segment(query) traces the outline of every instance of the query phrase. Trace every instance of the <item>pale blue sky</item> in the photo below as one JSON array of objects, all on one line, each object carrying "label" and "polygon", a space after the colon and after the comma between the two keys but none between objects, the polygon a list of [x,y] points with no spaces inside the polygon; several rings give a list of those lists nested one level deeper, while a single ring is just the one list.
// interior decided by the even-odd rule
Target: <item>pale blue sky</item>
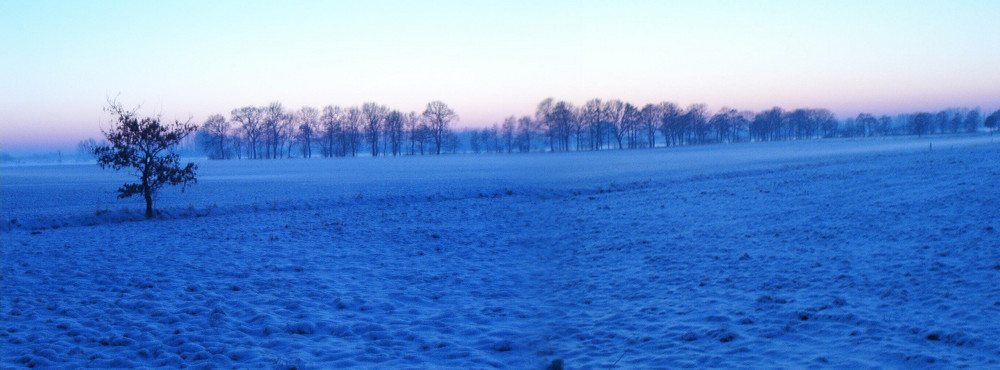
[{"label": "pale blue sky", "polygon": [[714,110],[723,106],[757,110],[772,107],[827,107],[842,117],[864,112],[889,113],[960,106],[1000,108],[1000,1],[529,1],[346,1],[342,2],[242,1],[21,1],[0,1],[0,150],[11,152],[72,147],[80,139],[99,136],[99,124],[108,120],[102,109],[106,97],[119,95],[126,105],[142,103],[146,113],[161,112],[167,119],[192,117],[200,124],[211,113],[226,113],[239,106],[280,100],[288,107],[360,104],[372,100],[406,111],[421,110],[428,100],[443,100],[461,115],[459,126],[485,126],[512,114],[530,114],[539,100],[550,96],[580,104],[591,97],[618,98],[640,104],[668,100],[684,105],[702,102]]}]

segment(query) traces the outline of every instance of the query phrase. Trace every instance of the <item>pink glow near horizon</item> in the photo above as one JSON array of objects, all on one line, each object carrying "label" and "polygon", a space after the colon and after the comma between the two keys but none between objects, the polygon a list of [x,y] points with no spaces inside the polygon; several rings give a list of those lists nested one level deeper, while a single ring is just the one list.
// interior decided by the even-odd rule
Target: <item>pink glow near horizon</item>
[{"label": "pink glow near horizon", "polygon": [[404,111],[421,111],[428,101],[443,100],[462,117],[455,127],[485,127],[511,116],[532,115],[538,102],[549,97],[579,105],[593,98],[618,99],[640,105],[668,100],[682,106],[704,102],[710,109],[827,108],[843,119],[864,112],[887,114],[966,107],[991,111],[1000,108],[1000,33],[994,22],[1000,3],[966,1],[944,2],[735,2],[490,3],[444,2],[440,3],[216,2],[160,3],[39,1],[0,3],[0,151],[9,152],[71,150],[80,139],[99,136],[106,96],[119,95],[125,105],[142,104],[144,113],[162,113],[163,118],[202,121],[211,113],[227,113],[235,107],[281,101],[287,108],[358,105],[370,100]]}]

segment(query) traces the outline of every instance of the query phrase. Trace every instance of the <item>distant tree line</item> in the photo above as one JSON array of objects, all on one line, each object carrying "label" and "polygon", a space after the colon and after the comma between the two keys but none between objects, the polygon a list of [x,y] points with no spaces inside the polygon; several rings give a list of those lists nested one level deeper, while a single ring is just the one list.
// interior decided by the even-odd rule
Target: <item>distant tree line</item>
[{"label": "distant tree line", "polygon": [[209,117],[195,136],[197,143],[210,159],[259,159],[314,156],[333,157],[420,155],[465,152],[477,153],[488,152],[571,151],[648,148],[708,144],[901,135],[951,134],[977,131],[982,126],[993,132],[1000,124],[1000,109],[985,117],[979,109],[951,108],[936,112],[920,112],[890,116],[865,113],[839,120],[829,110],[808,108],[787,110],[777,107],[757,112],[725,107],[711,113],[704,104],[694,104],[685,108],[669,102],[640,106],[618,100],[592,99],[580,106],[548,98],[537,105],[534,115],[511,116],[484,129],[454,130],[452,126],[459,116],[441,101],[429,102],[423,112],[404,112],[372,102],[350,107],[329,105],[321,109],[307,107],[289,111],[278,101],[264,106],[247,106],[233,109],[228,117],[218,113]]},{"label": "distant tree line", "polygon": [[992,132],[1000,123],[1000,109],[984,118],[979,109],[951,108],[934,113],[921,112],[891,116],[864,113],[839,121],[829,110],[806,108],[787,110],[778,107],[756,112],[725,107],[713,113],[709,112],[704,104],[694,104],[684,108],[669,102],[639,106],[617,100],[592,99],[581,106],[549,98],[538,104],[534,116],[510,117],[487,128],[469,130],[467,134],[470,152],[525,152],[533,150],[557,151],[584,150],[630,149],[721,143],[757,142],[845,137],[863,137],[901,135],[916,135],[976,132],[982,125]]},{"label": "distant tree line", "polygon": [[233,109],[228,118],[220,114],[211,115],[196,135],[197,140],[210,159],[264,159],[300,156],[308,159],[317,153],[325,157],[355,157],[361,153],[376,156],[454,153],[460,148],[457,135],[450,127],[458,118],[457,114],[442,101],[428,103],[423,113],[412,112],[406,113],[372,102],[345,108],[329,105],[320,109],[305,107],[292,111],[285,108],[279,101],[263,106],[249,106]]}]

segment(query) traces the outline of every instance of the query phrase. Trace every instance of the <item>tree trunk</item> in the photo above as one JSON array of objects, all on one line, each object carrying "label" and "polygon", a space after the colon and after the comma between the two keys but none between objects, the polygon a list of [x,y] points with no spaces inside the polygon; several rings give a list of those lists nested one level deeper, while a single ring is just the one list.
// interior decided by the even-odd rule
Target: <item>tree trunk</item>
[{"label": "tree trunk", "polygon": [[153,215],[152,200],[151,192],[147,190],[147,191],[144,192],[144,198],[146,203],[146,207],[145,216],[150,219]]}]

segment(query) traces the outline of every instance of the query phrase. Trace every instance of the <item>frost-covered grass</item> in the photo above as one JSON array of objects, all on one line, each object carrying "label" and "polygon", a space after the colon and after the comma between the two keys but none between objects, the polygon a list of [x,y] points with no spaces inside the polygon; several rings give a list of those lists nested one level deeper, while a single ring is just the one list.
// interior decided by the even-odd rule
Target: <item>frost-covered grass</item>
[{"label": "frost-covered grass", "polygon": [[[305,160],[199,161],[198,184],[182,192],[177,188],[164,188],[155,203],[165,219],[212,214],[309,207],[343,207],[362,202],[426,199],[451,199],[513,193],[543,196],[562,195],[625,186],[633,183],[681,179],[691,176],[757,169],[859,154],[904,152],[926,150],[931,142],[939,150],[1000,140],[986,136],[902,137],[815,140],[811,141],[699,146],[649,150],[609,151],[577,153],[542,153],[491,155],[461,155],[390,158],[349,158]],[[141,198],[117,200],[115,190],[124,182],[134,182],[127,175],[104,170],[93,164],[68,164],[64,165],[6,166],[0,168],[1,227],[44,228],[94,224],[143,219]]]},{"label": "frost-covered grass", "polygon": [[89,166],[3,167],[0,185],[3,217],[0,301],[0,349],[3,367],[38,365],[118,367],[167,365],[365,367],[421,366],[542,368],[556,358],[575,368],[637,367],[910,366],[932,363],[980,368],[1000,366],[1000,230],[1000,145],[986,137],[818,141],[615,152],[421,158],[236,162],[203,162],[200,183],[186,193],[167,192],[158,200],[165,213],[152,221],[141,220],[140,202],[113,200],[113,190],[121,180]]}]

